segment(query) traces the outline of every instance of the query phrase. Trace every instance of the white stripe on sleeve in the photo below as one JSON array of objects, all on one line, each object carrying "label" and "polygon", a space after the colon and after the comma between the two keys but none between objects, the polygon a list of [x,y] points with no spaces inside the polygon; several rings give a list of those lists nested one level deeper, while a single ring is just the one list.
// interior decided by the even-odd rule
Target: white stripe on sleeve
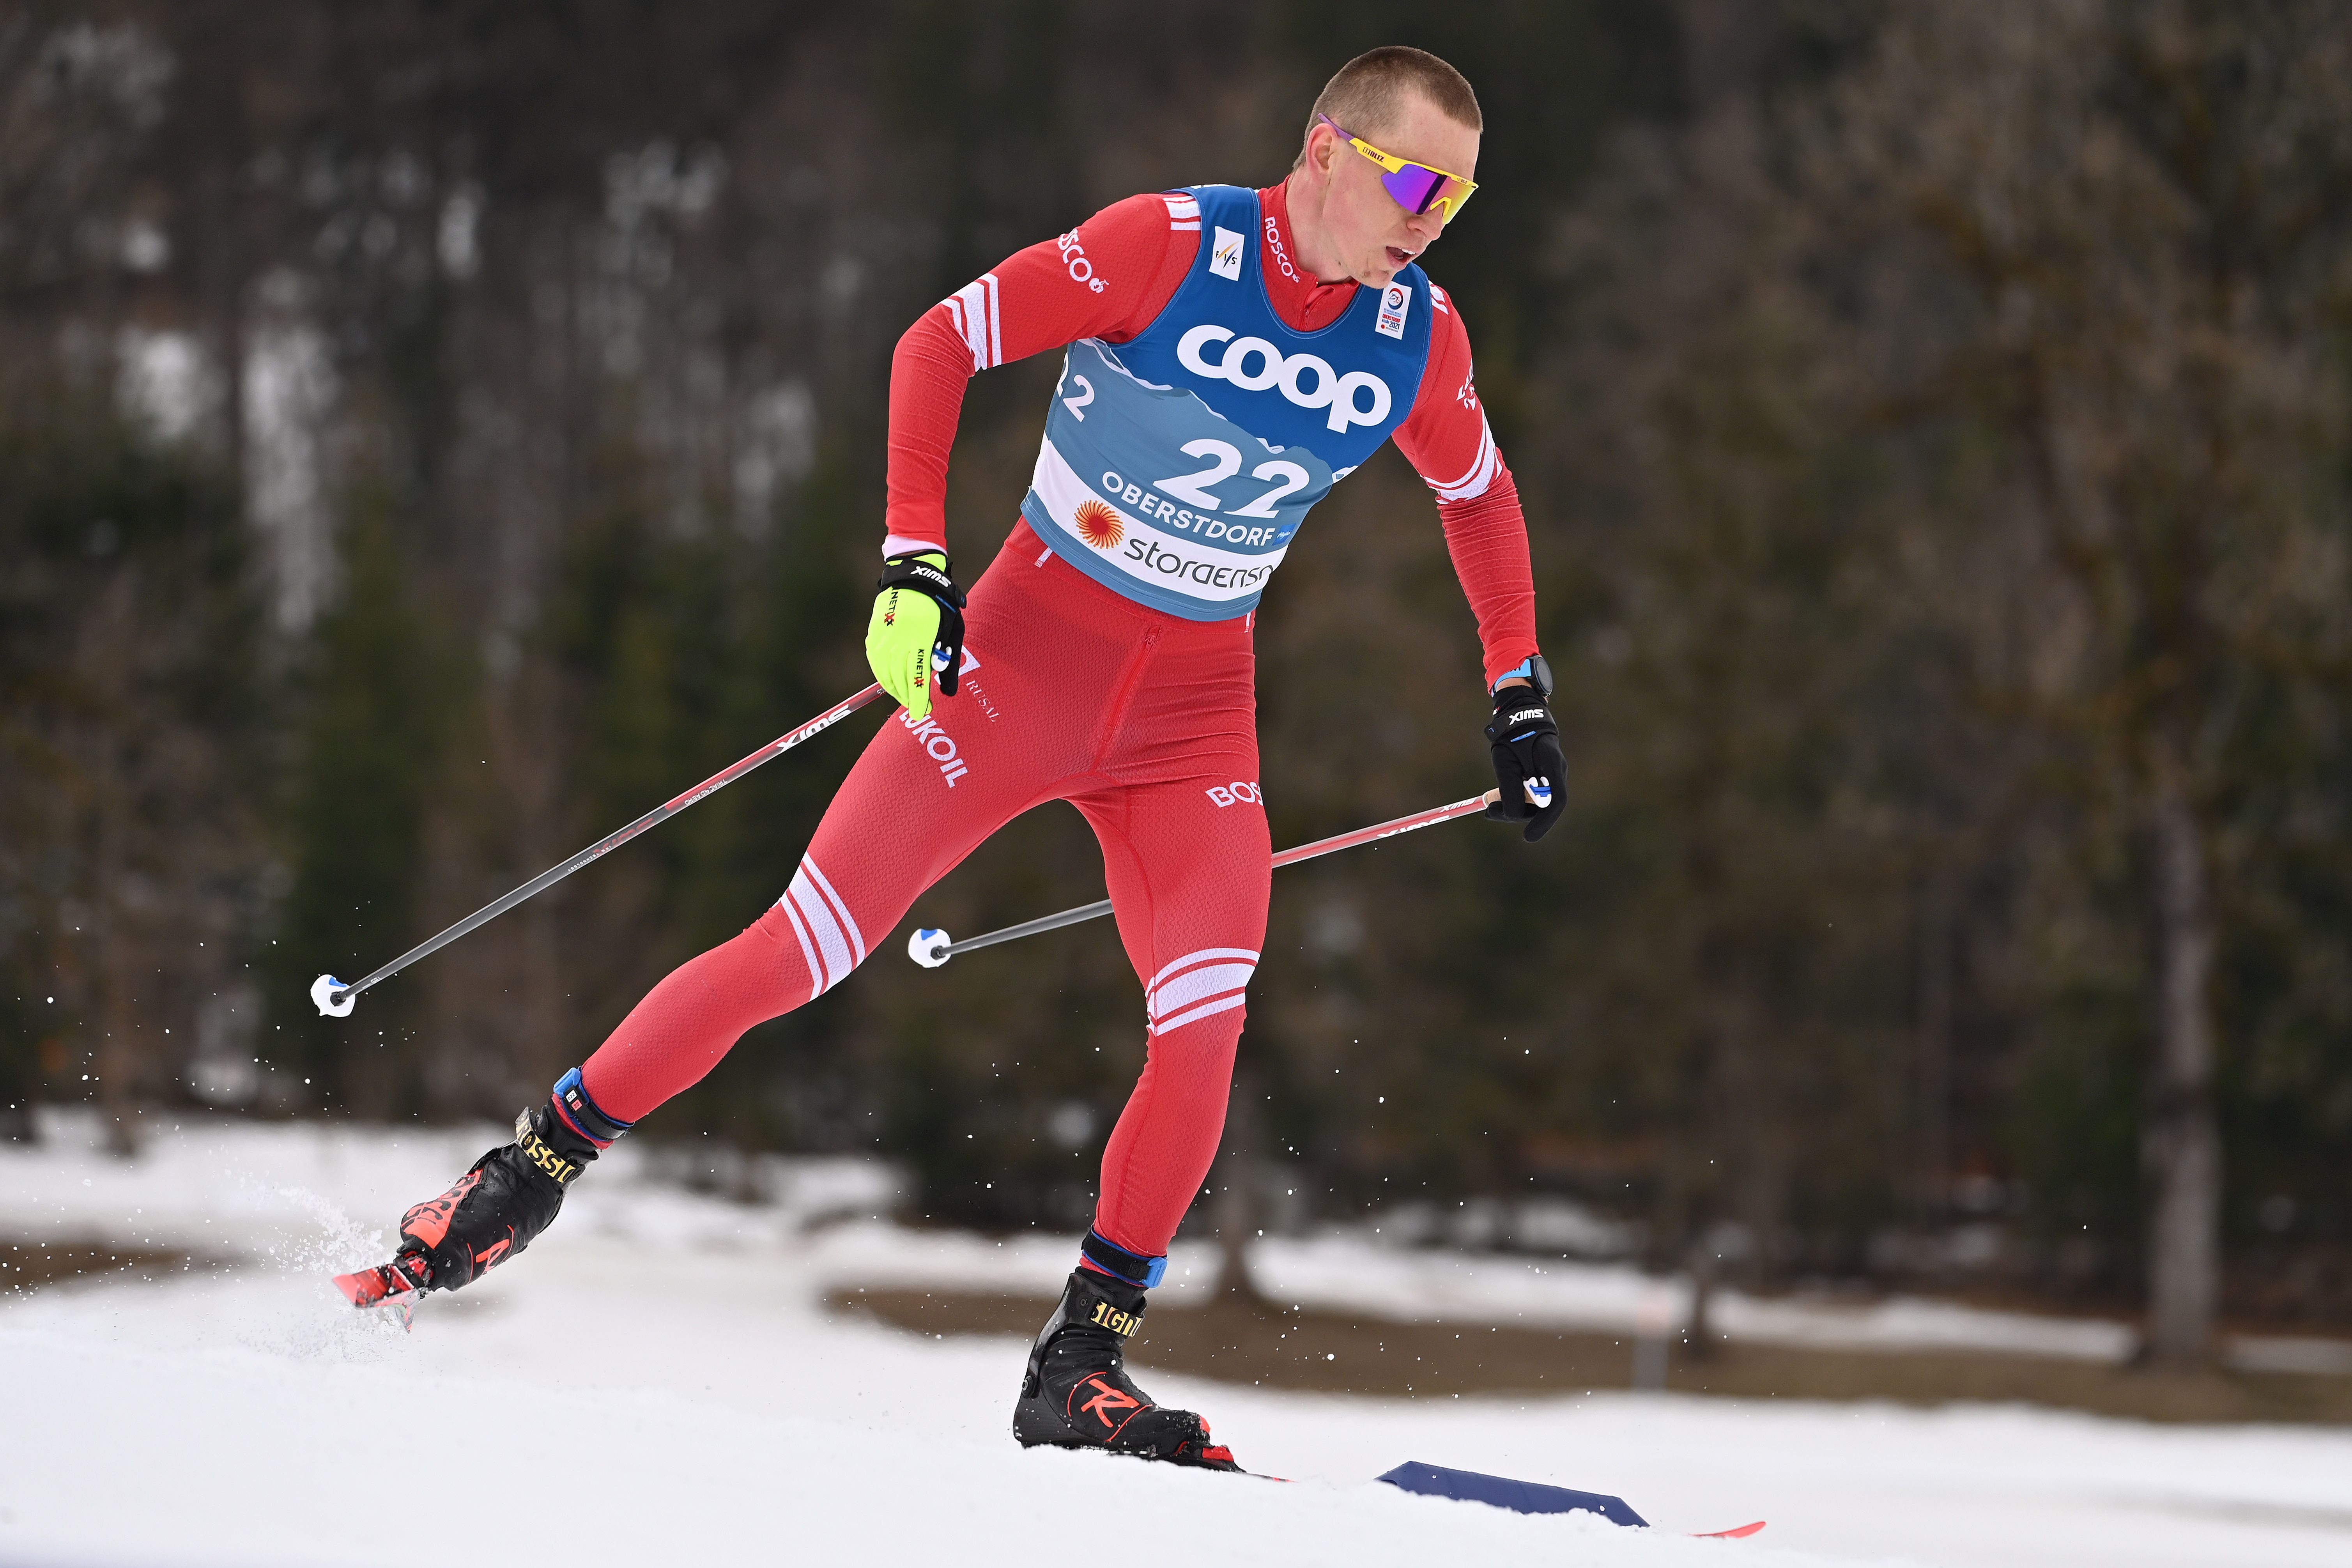
[{"label": "white stripe on sleeve", "polygon": [[[962,297],[959,294],[949,297],[941,302],[949,311],[951,325],[957,335],[965,342],[969,353],[971,344],[971,332],[964,303]],[[974,370],[981,368],[975,360]]]},{"label": "white stripe on sleeve", "polygon": [[950,310],[951,321],[971,353],[974,373],[1001,364],[1003,356],[998,297],[998,280],[992,271],[971,282],[944,301]]},{"label": "white stripe on sleeve", "polygon": [[1499,452],[1482,409],[1480,444],[1470,468],[1460,478],[1450,482],[1427,481],[1441,501],[1454,501],[1475,499],[1484,494],[1491,485],[1500,467]]}]

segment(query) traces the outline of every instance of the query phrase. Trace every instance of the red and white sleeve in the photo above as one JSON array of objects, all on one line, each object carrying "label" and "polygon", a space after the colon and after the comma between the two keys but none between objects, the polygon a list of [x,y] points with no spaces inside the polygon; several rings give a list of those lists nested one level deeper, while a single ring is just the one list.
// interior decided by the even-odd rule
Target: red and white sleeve
[{"label": "red and white sleeve", "polygon": [[1172,297],[1197,253],[1201,220],[1196,200],[1179,192],[1133,195],[1098,212],[1071,232],[1025,248],[926,311],[901,337],[894,353],[890,387],[886,555],[947,548],[945,505],[947,468],[968,381],[982,371],[1092,336],[1122,342],[1144,330]]},{"label": "red and white sleeve", "polygon": [[1413,411],[1396,432],[1395,444],[1435,493],[1450,557],[1476,619],[1488,686],[1538,652],[1530,554],[1526,524],[1515,482],[1496,446],[1476,392],[1468,334],[1450,297],[1433,284],[1433,337],[1430,354]]}]

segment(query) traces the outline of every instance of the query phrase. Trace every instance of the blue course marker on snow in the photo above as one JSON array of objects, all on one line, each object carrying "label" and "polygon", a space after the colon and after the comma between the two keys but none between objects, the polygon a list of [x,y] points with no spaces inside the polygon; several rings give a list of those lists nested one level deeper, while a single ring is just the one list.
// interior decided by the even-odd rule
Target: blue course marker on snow
[{"label": "blue course marker on snow", "polygon": [[1618,1497],[1407,1461],[1376,1479],[1413,1493],[1482,1502],[1523,1513],[1551,1514],[1581,1510],[1595,1513],[1620,1526],[1646,1527],[1647,1522]]}]

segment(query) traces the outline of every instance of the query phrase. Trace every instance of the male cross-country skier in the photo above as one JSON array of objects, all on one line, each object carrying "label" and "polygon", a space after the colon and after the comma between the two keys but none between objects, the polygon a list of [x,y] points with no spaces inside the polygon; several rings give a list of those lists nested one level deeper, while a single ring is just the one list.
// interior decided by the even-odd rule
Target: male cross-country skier
[{"label": "male cross-country skier", "polygon": [[[1132,196],[1013,257],[925,313],[897,344],[891,383],[886,559],[866,645],[877,681],[905,706],[870,742],[829,807],[783,897],[741,934],[678,967],[449,1191],[403,1218],[401,1267],[433,1288],[459,1288],[524,1248],[558,1213],[565,1185],[656,1107],[703,1078],[749,1027],[814,1000],[846,977],[920,894],[1013,816],[1055,799],[1074,804],[1098,837],[1120,938],[1143,988],[1148,1060],[1104,1152],[1097,1211],[1060,1301],[1029,1353],[1013,1420],[1021,1444],[1097,1448],[1212,1468],[1238,1468],[1199,1415],[1157,1405],[1125,1373],[1122,1353],[1220,1141],[1245,999],[1266,924],[1271,857],[1255,734],[1253,611],[1310,508],[1391,437],[1435,491],[1449,554],[1476,617],[1493,714],[1486,731],[1506,814],[1539,838],[1562,813],[1565,773],[1538,646],[1526,523],[1474,387],[1470,345],[1455,303],[1415,263],[1471,195],[1483,121],[1468,82],[1432,54],[1389,47],[1351,60],[1322,90],[1288,177],[1265,190],[1212,185]],[[944,505],[947,463],[970,376],[1055,347],[1067,351],[1020,521],[966,599],[950,573]]]}]

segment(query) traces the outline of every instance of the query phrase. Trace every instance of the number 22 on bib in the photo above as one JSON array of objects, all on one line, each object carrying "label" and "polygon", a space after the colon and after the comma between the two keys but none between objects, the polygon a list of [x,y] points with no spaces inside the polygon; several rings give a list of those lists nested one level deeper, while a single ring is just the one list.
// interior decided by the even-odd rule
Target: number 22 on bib
[{"label": "number 22 on bib", "polygon": [[[1411,412],[1430,347],[1429,283],[1418,266],[1407,266],[1386,289],[1361,289],[1338,321],[1312,333],[1291,329],[1275,314],[1250,243],[1264,223],[1255,191],[1206,185],[1167,195],[1172,212],[1189,201],[1218,243],[1202,245],[1182,286],[1148,329],[1125,345],[1084,339],[1069,347],[1023,513],[1034,531],[1076,568],[1121,595],[1154,609],[1193,620],[1223,620],[1252,611],[1309,509],[1382,444]],[[1240,268],[1216,265],[1236,237],[1244,240]]]}]

